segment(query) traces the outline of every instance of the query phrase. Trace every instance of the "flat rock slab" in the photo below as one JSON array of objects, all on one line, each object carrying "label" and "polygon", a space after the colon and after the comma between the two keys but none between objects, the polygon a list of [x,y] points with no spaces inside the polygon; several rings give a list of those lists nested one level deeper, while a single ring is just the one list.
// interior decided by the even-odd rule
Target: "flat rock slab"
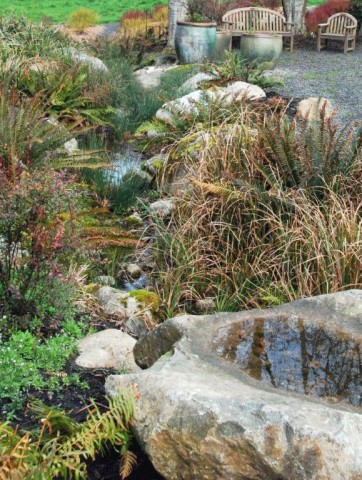
[{"label": "flat rock slab", "polygon": [[[134,428],[136,435],[155,467],[168,480],[358,480],[362,478],[362,412],[360,407],[310,395],[299,394],[276,388],[253,378],[235,364],[220,357],[213,344],[223,331],[244,322],[279,319],[302,319],[306,328],[321,328],[340,338],[352,338],[361,350],[362,332],[362,290],[344,292],[302,300],[269,310],[257,310],[232,314],[227,313],[209,316],[184,316],[169,320],[137,343],[134,352],[137,363],[144,368],[150,367],[139,374],[107,377],[106,390],[109,395],[115,395],[125,382],[137,384],[140,392]],[[289,350],[287,341],[284,350]]]}]

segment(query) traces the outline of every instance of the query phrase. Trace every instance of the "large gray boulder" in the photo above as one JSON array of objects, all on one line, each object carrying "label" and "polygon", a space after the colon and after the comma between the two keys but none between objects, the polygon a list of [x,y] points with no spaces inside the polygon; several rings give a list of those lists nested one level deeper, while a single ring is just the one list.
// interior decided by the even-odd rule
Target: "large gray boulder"
[{"label": "large gray boulder", "polygon": [[[139,341],[134,350],[136,362],[146,370],[137,375],[110,376],[105,384],[108,395],[115,395],[124,382],[137,384],[140,394],[134,426],[136,436],[157,470],[168,480],[355,480],[362,479],[362,413],[360,405],[360,373],[362,330],[362,291],[356,290],[302,300],[273,309],[207,316],[184,316],[169,320]],[[325,393],[330,396],[317,396]]]}]

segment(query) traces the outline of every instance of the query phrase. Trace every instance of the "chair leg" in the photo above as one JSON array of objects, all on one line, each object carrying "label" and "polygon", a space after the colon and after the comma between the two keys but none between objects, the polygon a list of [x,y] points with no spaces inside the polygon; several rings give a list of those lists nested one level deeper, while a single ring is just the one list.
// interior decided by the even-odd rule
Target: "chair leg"
[{"label": "chair leg", "polygon": [[293,34],[290,38],[290,53],[293,53],[294,49],[294,36]]},{"label": "chair leg", "polygon": [[317,43],[317,50],[319,54],[321,50],[321,38],[318,34]]},{"label": "chair leg", "polygon": [[344,42],[344,54],[347,54],[348,52],[348,38],[346,35]]},{"label": "chair leg", "polygon": [[356,46],[356,37],[354,37],[352,41],[351,50],[352,51],[354,51]]}]

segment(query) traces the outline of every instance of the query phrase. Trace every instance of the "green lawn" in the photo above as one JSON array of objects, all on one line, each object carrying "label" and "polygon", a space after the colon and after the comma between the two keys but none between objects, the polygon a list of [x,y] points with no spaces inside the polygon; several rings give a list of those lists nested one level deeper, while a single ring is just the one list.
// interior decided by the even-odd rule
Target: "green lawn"
[{"label": "green lawn", "polygon": [[[32,20],[39,20],[46,16],[51,17],[54,22],[64,22],[71,12],[81,7],[87,7],[99,13],[101,17],[99,23],[105,23],[118,21],[121,15],[126,11],[133,9],[139,9],[146,10],[152,8],[154,4],[167,3],[167,0],[136,0],[132,1],[126,0],[11,0],[0,0],[0,12],[2,13],[6,11],[13,10],[19,13],[24,13],[29,16]],[[326,0],[308,0],[308,5],[315,5],[325,3]]]},{"label": "green lawn", "polygon": [[24,13],[33,20],[39,20],[46,16],[51,17],[54,22],[64,22],[71,12],[81,7],[87,7],[99,13],[101,17],[99,23],[105,23],[118,21],[121,15],[126,11],[133,9],[139,9],[146,10],[153,7],[154,4],[166,3],[166,0],[136,0],[132,1],[128,0],[9,0],[0,0],[0,14],[12,10],[19,13]]}]

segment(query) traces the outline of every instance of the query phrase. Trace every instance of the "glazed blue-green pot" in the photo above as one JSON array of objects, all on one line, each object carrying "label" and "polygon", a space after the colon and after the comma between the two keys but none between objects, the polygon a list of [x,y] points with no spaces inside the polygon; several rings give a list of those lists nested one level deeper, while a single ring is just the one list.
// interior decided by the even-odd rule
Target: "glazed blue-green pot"
[{"label": "glazed blue-green pot", "polygon": [[271,62],[276,63],[282,51],[283,45],[282,36],[264,33],[258,33],[252,34],[242,34],[240,40],[240,52],[241,58],[250,62]]},{"label": "glazed blue-green pot", "polygon": [[175,35],[175,47],[178,60],[180,64],[184,64],[201,63],[206,60],[211,60],[213,51],[216,43],[216,23],[200,23],[184,22],[178,21],[177,23]]},{"label": "glazed blue-green pot", "polygon": [[225,30],[223,31],[218,31],[217,34],[215,46],[212,55],[212,60],[217,63],[221,63],[224,62],[226,57],[225,52],[230,50],[231,48],[232,36],[230,31]]}]

